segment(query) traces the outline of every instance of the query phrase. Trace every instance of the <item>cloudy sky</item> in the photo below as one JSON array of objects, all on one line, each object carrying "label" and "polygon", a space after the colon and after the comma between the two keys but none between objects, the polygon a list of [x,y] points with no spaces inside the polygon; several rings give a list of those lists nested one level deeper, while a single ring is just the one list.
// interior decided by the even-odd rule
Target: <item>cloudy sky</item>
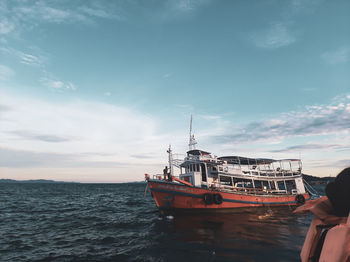
[{"label": "cloudy sky", "polygon": [[335,175],[344,167],[350,165],[350,2],[346,0],[327,1],[315,0],[217,1],[213,0],[95,1],[51,1],[1,0],[0,5],[0,178],[25,179],[48,179],[89,182],[117,182],[142,180],[145,173],[161,172],[167,160],[166,149],[170,143],[175,153],[183,153],[187,150],[190,114],[194,116],[194,129],[199,148],[210,151],[217,155],[237,155],[253,157],[302,158],[305,173],[321,176]]}]

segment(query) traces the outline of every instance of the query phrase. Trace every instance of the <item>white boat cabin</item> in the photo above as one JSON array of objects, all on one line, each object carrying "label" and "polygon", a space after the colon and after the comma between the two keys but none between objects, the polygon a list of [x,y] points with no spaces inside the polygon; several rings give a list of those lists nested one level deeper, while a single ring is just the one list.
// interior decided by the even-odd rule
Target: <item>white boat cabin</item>
[{"label": "white boat cabin", "polygon": [[187,155],[180,165],[180,173],[179,178],[192,184],[197,187],[214,188],[229,192],[238,192],[256,194],[291,194],[296,195],[305,193],[305,189],[301,173],[302,165],[300,159],[291,159],[277,160],[261,158],[256,159],[236,156],[229,156],[219,157],[213,156],[208,152],[196,149],[187,152]]}]

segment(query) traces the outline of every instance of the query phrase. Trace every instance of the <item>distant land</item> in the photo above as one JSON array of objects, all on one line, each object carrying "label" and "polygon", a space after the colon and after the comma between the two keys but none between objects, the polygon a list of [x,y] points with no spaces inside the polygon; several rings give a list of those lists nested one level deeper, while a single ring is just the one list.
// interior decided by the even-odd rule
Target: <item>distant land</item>
[{"label": "distant land", "polygon": [[329,182],[334,181],[335,177],[319,177],[303,174],[303,177],[307,183],[314,184],[327,184]]},{"label": "distant land", "polygon": [[30,180],[21,180],[5,179],[0,179],[0,183],[80,183],[78,182],[72,182],[58,181],[42,179]]},{"label": "distant land", "polygon": [[[3,179],[0,179],[0,183],[47,183],[81,183],[79,182],[73,182],[59,181],[42,179],[26,180]],[[305,179],[307,183],[314,184],[326,184],[329,182],[334,180],[336,178],[334,177],[320,177],[303,174],[303,178]],[[145,181],[136,181],[134,182],[126,182],[129,183],[145,183]],[[113,183],[109,183],[107,184],[111,184]]]},{"label": "distant land", "polygon": [[124,182],[83,182],[75,182],[59,181],[42,179],[24,180],[5,179],[0,179],[0,183],[39,183],[46,184],[53,183],[57,183],[82,184],[115,184],[134,183],[147,183],[144,181]]}]

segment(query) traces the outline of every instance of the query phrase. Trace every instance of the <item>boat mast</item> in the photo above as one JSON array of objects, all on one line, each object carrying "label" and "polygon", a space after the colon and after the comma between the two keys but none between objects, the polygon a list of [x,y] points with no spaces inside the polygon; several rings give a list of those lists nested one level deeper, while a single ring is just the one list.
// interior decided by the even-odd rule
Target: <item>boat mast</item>
[{"label": "boat mast", "polygon": [[168,159],[170,172],[170,175],[173,176],[173,170],[172,161],[173,163],[172,157],[172,153],[171,146],[169,143],[169,147],[167,151],[168,155]]},{"label": "boat mast", "polygon": [[189,150],[193,150],[196,149],[195,146],[197,143],[195,139],[194,134],[192,134],[192,116],[191,114],[190,124],[189,145]]}]

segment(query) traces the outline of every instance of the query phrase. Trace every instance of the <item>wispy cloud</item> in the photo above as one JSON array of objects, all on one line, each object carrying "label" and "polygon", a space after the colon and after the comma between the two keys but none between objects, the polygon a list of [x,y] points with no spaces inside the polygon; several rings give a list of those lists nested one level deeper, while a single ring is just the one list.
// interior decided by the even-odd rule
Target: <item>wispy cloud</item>
[{"label": "wispy cloud", "polygon": [[20,34],[22,32],[41,25],[41,23],[70,24],[80,23],[89,25],[94,24],[97,19],[117,19],[122,20],[122,16],[118,12],[119,4],[114,2],[112,3],[107,2],[103,5],[96,2],[84,2],[83,7],[80,2],[70,2],[69,9],[67,6],[65,1],[36,1],[2,0],[0,8],[0,35],[8,35],[12,33]]},{"label": "wispy cloud", "polygon": [[172,2],[172,7],[176,10],[180,11],[181,12],[188,12],[193,11],[196,7],[204,2],[205,1],[195,0],[181,0],[177,1],[170,1],[171,4]]},{"label": "wispy cloud", "polygon": [[322,54],[321,57],[326,63],[333,65],[337,64],[344,63],[348,62],[350,58],[350,47],[342,47],[338,49],[333,51],[329,51]]},{"label": "wispy cloud", "polygon": [[0,35],[5,35],[11,32],[15,29],[15,25],[14,23],[9,21],[9,20],[5,18],[1,20],[0,21]]},{"label": "wispy cloud", "polygon": [[70,138],[62,136],[46,134],[39,133],[37,132],[22,130],[14,130],[16,131],[11,131],[8,133],[13,134],[21,138],[21,139],[32,140],[47,142],[55,142],[53,143],[62,142],[66,142],[71,140]]},{"label": "wispy cloud", "polygon": [[344,144],[304,144],[300,145],[292,146],[280,149],[272,150],[270,152],[278,153],[283,152],[297,152],[304,151],[315,150],[330,149],[349,150],[350,149],[350,145],[344,146]]},{"label": "wispy cloud", "polygon": [[34,53],[23,52],[19,50],[9,47],[0,47],[0,52],[14,57],[21,63],[26,65],[43,67],[47,59],[47,57],[41,52],[40,54],[36,55],[32,54]]},{"label": "wispy cloud", "polygon": [[1,65],[0,63],[0,80],[6,80],[10,78],[15,74],[14,71],[10,68],[4,65]]},{"label": "wispy cloud", "polygon": [[138,159],[150,159],[155,158],[155,156],[151,154],[136,154],[132,155],[129,155],[132,157]]},{"label": "wispy cloud", "polygon": [[[15,49],[11,47],[0,47],[0,52],[15,58],[19,63],[29,66],[36,67],[39,69],[44,76],[39,79],[40,83],[52,91],[62,92],[63,91],[75,91],[78,87],[70,81],[63,81],[58,79],[54,77],[47,71],[46,67],[48,59],[48,55],[44,53],[44,52],[37,48],[33,51],[29,52],[25,52]],[[3,79],[5,79],[5,76],[9,77],[14,74],[11,74],[12,70],[4,67],[2,71],[3,71]],[[38,54],[34,54],[35,51]],[[0,80],[1,78],[1,72],[0,74]]]},{"label": "wispy cloud", "polygon": [[83,14],[94,17],[107,19],[111,19],[124,20],[124,18],[119,14],[114,13],[116,12],[111,12],[112,9],[104,8],[104,7],[100,5],[96,5],[99,3],[97,2],[95,2],[94,6],[83,6],[78,9],[83,13]]},{"label": "wispy cloud", "polygon": [[171,73],[167,73],[162,76],[164,78],[169,78],[173,75]]},{"label": "wispy cloud", "polygon": [[164,1],[160,1],[159,8],[156,9],[158,10],[152,10],[152,18],[157,20],[159,19],[162,21],[166,21],[176,19],[181,19],[185,17],[190,17],[194,15],[198,9],[199,9],[203,6],[212,2],[212,0],[182,0],[174,1],[170,0],[166,0]]},{"label": "wispy cloud", "polygon": [[[315,10],[322,0],[292,0],[290,1],[285,1],[283,4],[284,7],[281,12],[276,14],[265,27],[265,28],[251,33],[250,37],[252,41],[257,47],[265,49],[272,50],[288,46],[293,44],[297,42],[301,35],[302,29],[298,28],[296,22],[300,15],[310,15]],[[268,6],[271,2],[267,2]]]},{"label": "wispy cloud", "polygon": [[33,55],[29,54],[21,53],[23,54],[20,54],[21,63],[29,65],[38,65],[42,64],[42,63],[41,59]]},{"label": "wispy cloud", "polygon": [[[74,16],[67,10],[65,10],[48,6],[46,2],[37,2],[33,4],[35,5],[27,6],[20,6],[14,9],[14,11],[18,12],[19,15],[21,15],[21,20],[26,20],[30,19],[35,20],[44,20],[50,22],[59,23],[72,20],[78,19],[78,17]],[[82,19],[83,17],[79,18]]]},{"label": "wispy cloud", "polygon": [[65,91],[75,91],[77,88],[73,83],[69,82],[64,82],[56,79],[50,78],[45,78],[47,77],[39,79],[41,80],[39,81],[50,90],[52,91],[56,91],[60,92]]},{"label": "wispy cloud", "polygon": [[252,34],[251,37],[255,45],[261,48],[272,49],[274,49],[290,45],[297,41],[295,34],[291,31],[290,26],[291,25],[284,23],[278,22],[276,23],[271,23],[269,27],[266,29]]},{"label": "wispy cloud", "polygon": [[93,23],[93,18],[116,19],[121,17],[113,13],[115,11],[108,5],[109,8],[103,9],[103,7],[94,5],[90,6],[86,5],[82,6],[78,6],[73,3],[70,8],[63,7],[59,1],[53,1],[49,2],[45,1],[37,1],[33,4],[27,5],[21,1],[12,11],[17,15],[17,20],[28,21],[44,21],[52,23],[73,23],[77,22],[88,23]]},{"label": "wispy cloud", "polygon": [[346,95],[343,95],[341,99],[336,102],[338,103],[327,105],[320,105],[308,106],[303,110],[284,113],[276,117],[259,121],[251,122],[235,132],[231,131],[215,138],[221,143],[225,142],[242,143],[248,143],[261,141],[280,140],[289,137],[299,137],[317,135],[322,135],[348,133],[350,132],[350,99],[348,99]]}]

